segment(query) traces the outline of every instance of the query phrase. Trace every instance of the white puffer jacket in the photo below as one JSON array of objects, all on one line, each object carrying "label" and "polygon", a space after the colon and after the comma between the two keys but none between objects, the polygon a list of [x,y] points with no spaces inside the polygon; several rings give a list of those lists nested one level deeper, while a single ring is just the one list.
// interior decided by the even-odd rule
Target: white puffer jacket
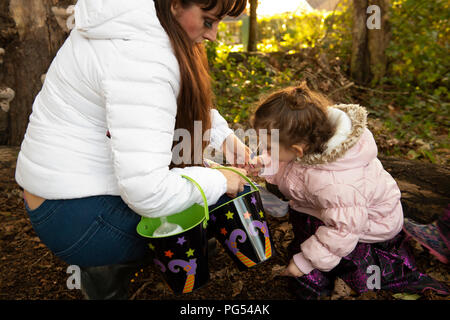
[{"label": "white puffer jacket", "polygon": [[[49,69],[42,89],[36,97],[28,126],[18,159],[16,171],[16,180],[21,187],[33,194],[48,199],[69,199],[100,195],[120,195],[130,208],[140,215],[155,217],[166,216],[183,210],[195,203],[203,204],[200,193],[193,184],[180,175],[186,175],[196,180],[205,192],[209,205],[213,204],[226,192],[227,184],[225,177],[219,171],[201,167],[169,170],[177,109],[176,99],[180,86],[179,66],[166,33],[157,18],[154,3],[150,0],[78,0],[75,10],[76,26],[56,56]],[[216,110],[212,110],[211,146],[218,150],[227,136],[232,133],[226,122]],[[109,129],[111,140],[105,135]]]}]

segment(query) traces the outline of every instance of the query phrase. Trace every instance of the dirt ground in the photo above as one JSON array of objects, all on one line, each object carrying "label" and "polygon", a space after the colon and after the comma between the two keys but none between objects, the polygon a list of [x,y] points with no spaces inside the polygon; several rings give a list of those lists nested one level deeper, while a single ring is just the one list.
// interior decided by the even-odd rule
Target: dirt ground
[{"label": "dirt ground", "polygon": [[[14,180],[15,165],[18,148],[10,148],[0,147],[0,284],[0,300],[21,300],[25,299],[54,300],[70,300],[83,298],[80,291],[67,289],[66,282],[69,275],[66,272],[68,265],[55,257],[37,237],[28,219],[23,203],[21,190]],[[273,271],[287,263],[287,246],[293,236],[286,217],[278,219],[269,216],[268,220],[275,247],[275,256],[268,261],[247,271],[240,272],[218,243],[218,254],[209,260],[211,279],[207,285],[190,294],[182,296],[175,296],[162,280],[156,269],[152,266],[139,270],[130,281],[130,298],[138,300],[170,300],[174,299],[197,300],[221,300],[225,299],[248,300],[261,299],[266,300],[295,300],[295,296],[289,292],[287,278],[273,277]],[[415,242],[411,241],[419,269],[450,286],[450,266],[441,263]],[[383,291],[373,291],[362,295],[344,294],[347,290],[340,284],[335,294],[327,299],[358,300],[394,300],[392,293]],[[424,300],[450,300],[450,297],[440,296],[427,290],[419,299]]]}]

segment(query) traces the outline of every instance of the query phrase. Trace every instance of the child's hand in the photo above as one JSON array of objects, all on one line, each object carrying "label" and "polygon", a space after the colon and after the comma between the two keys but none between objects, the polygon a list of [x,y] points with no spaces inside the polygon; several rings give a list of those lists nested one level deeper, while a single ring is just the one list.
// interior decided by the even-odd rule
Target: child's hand
[{"label": "child's hand", "polygon": [[281,274],[282,276],[299,277],[300,277],[304,275],[298,268],[294,262],[294,261],[295,260],[291,259],[289,264],[286,268]]},{"label": "child's hand", "polygon": [[253,154],[252,154],[248,162],[244,167],[248,172],[249,175],[253,176],[257,176],[264,167],[264,163],[262,157],[258,156],[253,156]]}]

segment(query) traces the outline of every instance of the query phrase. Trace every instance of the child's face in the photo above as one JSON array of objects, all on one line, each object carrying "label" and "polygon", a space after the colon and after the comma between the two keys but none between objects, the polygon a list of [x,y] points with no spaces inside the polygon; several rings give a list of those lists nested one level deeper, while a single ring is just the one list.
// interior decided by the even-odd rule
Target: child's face
[{"label": "child's face", "polygon": [[[279,143],[279,141],[272,141],[271,137],[272,136],[268,135],[266,148],[267,152],[270,156],[272,159],[276,159],[276,156],[278,155],[278,161],[283,162],[289,162],[294,160],[298,155],[296,149],[292,147],[287,147]],[[276,152],[279,153],[277,154],[272,154]]]}]

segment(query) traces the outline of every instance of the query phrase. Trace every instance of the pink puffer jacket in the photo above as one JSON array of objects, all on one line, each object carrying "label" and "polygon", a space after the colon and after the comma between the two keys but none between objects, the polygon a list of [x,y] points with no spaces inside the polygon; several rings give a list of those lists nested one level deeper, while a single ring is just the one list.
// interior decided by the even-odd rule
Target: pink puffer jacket
[{"label": "pink puffer jacket", "polygon": [[329,108],[329,117],[337,126],[336,134],[328,142],[325,152],[321,154],[308,155],[294,162],[286,163],[280,162],[278,172],[274,175],[265,177],[268,182],[277,185],[282,193],[290,200],[290,205],[294,210],[312,215],[324,222],[325,226],[319,227],[316,233],[300,245],[301,252],[293,256],[295,263],[303,273],[307,274],[314,270],[329,271],[339,264],[341,258],[351,253],[359,242],[374,243],[391,239],[401,231],[403,223],[403,214],[400,201],[401,193],[395,181],[388,172],[384,170],[381,163],[377,158],[377,146],[371,133],[366,127],[367,114],[365,109],[356,105],[338,105]]}]

